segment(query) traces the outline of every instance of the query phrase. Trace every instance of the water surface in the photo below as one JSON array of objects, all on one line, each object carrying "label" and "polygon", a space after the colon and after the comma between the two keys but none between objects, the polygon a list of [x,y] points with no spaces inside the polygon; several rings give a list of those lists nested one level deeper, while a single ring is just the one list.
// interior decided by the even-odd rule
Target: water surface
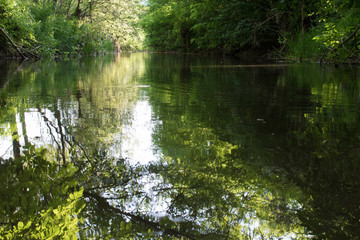
[{"label": "water surface", "polygon": [[[91,175],[86,181],[78,181],[85,189],[86,206],[80,215],[84,220],[77,235],[81,238],[149,238],[154,237],[200,239],[356,239],[360,234],[360,160],[359,83],[357,67],[336,67],[313,64],[250,64],[241,60],[219,57],[167,54],[135,53],[58,62],[48,61],[18,63],[5,63],[1,65],[0,128],[0,155],[3,160],[20,155],[26,144],[48,148],[49,157],[61,165],[72,162]],[[107,205],[99,200],[95,195],[107,200]]]}]

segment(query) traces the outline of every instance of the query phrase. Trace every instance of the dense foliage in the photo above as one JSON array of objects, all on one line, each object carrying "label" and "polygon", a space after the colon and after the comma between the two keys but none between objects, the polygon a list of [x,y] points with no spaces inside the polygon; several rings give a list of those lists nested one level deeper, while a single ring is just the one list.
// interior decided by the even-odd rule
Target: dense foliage
[{"label": "dense foliage", "polygon": [[[0,0],[0,26],[9,36],[26,56],[32,56],[36,55],[41,56],[90,54],[110,52],[116,50],[135,50],[141,48],[141,44],[143,35],[141,29],[137,23],[143,7],[140,5],[138,0],[125,1],[119,0],[106,1],[104,0],[79,0],[75,1],[63,0],[56,1],[44,0],[32,1],[34,0]],[[2,54],[14,54],[14,49],[4,34],[0,34],[0,47]]]},{"label": "dense foliage", "polygon": [[83,189],[76,188],[78,183],[74,177],[74,173],[78,170],[73,164],[69,163],[61,167],[50,157],[44,149],[37,149],[32,145],[28,144],[25,148],[22,156],[1,161],[0,164],[1,168],[0,175],[4,182],[0,189],[2,202],[0,206],[1,218],[0,239],[76,239],[77,233],[79,231],[78,224],[80,220],[77,216],[84,206],[84,201],[80,199]]},{"label": "dense foliage", "polygon": [[[294,59],[319,59],[323,61],[338,61],[357,62],[359,58],[360,5],[358,0],[293,0],[289,1],[271,0],[248,1],[244,0],[150,0],[146,1],[134,0],[78,0],[74,1],[64,0],[53,1],[49,0],[0,0],[0,26],[14,41],[21,51],[28,56],[90,54],[108,52],[115,50],[134,50],[143,49],[144,38],[146,49],[161,51],[216,52],[235,54],[246,49],[255,49],[262,53],[270,52],[277,57],[286,57]],[[0,45],[3,52],[15,52],[15,49],[0,31]]]},{"label": "dense foliage", "polygon": [[216,51],[234,53],[240,50],[252,48],[263,50],[273,50],[282,56],[286,55],[298,58],[309,58],[340,59],[349,61],[358,60],[359,54],[359,43],[356,33],[360,25],[359,8],[359,1],[349,0],[344,1],[332,0],[319,0],[315,1],[305,0],[280,1],[272,0],[249,1],[242,0],[149,0],[149,10],[143,23],[147,35],[146,42],[148,47],[158,50],[203,51]]}]

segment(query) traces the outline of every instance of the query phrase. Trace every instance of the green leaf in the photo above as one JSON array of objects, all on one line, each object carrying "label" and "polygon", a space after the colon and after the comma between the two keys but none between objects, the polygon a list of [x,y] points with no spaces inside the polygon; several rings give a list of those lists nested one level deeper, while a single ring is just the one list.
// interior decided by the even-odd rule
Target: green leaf
[{"label": "green leaf", "polygon": [[126,226],[126,230],[129,231],[131,231],[132,227],[132,223],[130,221]]},{"label": "green leaf", "polygon": [[24,223],[22,222],[18,222],[17,226],[19,230],[23,228],[24,227]]},{"label": "green leaf", "polygon": [[120,224],[120,229],[125,229],[126,225],[126,224],[123,220]]}]

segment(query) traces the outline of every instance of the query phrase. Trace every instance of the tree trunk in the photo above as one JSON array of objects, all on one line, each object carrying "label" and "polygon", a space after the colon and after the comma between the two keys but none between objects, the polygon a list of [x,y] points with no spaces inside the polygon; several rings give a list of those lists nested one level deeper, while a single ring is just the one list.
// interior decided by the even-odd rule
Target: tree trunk
[{"label": "tree trunk", "polygon": [[78,0],[76,9],[75,10],[75,14],[74,14],[79,20],[81,17],[81,11],[80,6],[81,0]]},{"label": "tree trunk", "polygon": [[18,133],[16,130],[13,134],[13,150],[14,158],[19,158],[21,153],[20,148],[21,147],[19,142],[18,139]]},{"label": "tree trunk", "polygon": [[56,103],[55,101],[54,107],[55,105],[54,114],[54,115],[57,121],[58,129],[58,133],[60,136],[61,147],[60,148],[61,155],[63,162],[64,166],[66,163],[66,152],[65,154],[66,146],[65,135],[63,132],[63,127],[61,121],[61,115]]},{"label": "tree trunk", "polygon": [[17,125],[16,115],[14,115],[14,120],[15,128],[12,135],[13,141],[12,140],[13,146],[13,152],[14,158],[19,158],[21,153],[21,146],[19,142],[18,130]]},{"label": "tree trunk", "polygon": [[24,110],[22,109],[20,113],[20,121],[22,125],[22,128],[24,140],[25,145],[28,145],[29,144],[29,140],[27,134],[26,126],[25,117]]},{"label": "tree trunk", "polygon": [[304,41],[304,9],[305,5],[304,4],[304,0],[302,0],[301,13],[301,27],[302,41]]},{"label": "tree trunk", "polygon": [[0,30],[2,33],[8,40],[11,44],[13,46],[23,59],[27,59],[27,58],[19,49],[19,48],[8,35],[3,28],[0,27]]},{"label": "tree trunk", "polygon": [[89,4],[89,15],[90,23],[92,23],[92,13],[93,5],[93,1],[90,1]]}]

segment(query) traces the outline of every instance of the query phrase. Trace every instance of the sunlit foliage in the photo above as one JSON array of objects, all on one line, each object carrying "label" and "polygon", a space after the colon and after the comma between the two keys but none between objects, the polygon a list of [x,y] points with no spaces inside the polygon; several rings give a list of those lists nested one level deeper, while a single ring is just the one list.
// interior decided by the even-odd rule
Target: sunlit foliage
[{"label": "sunlit foliage", "polygon": [[73,177],[77,169],[74,165],[70,163],[64,166],[60,166],[48,155],[44,149],[37,150],[33,145],[27,145],[23,154],[20,158],[10,158],[1,162],[1,179],[3,179],[3,183],[0,190],[1,194],[1,203],[0,207],[1,215],[1,221],[0,236],[6,239],[41,239],[58,238],[75,239],[79,230],[78,227],[80,220],[77,215],[84,206],[84,201],[79,198],[82,196],[82,189],[78,188],[78,183]]},{"label": "sunlit foliage", "polygon": [[[15,43],[21,47],[24,54],[30,57],[37,55],[41,56],[68,55],[90,54],[112,52],[115,50],[136,50],[142,47],[143,36],[142,31],[137,23],[142,11],[143,6],[136,0],[128,1],[119,0],[107,1],[80,1],[72,1],[64,0],[54,1],[42,0],[36,1],[24,0],[2,0],[0,3],[0,27],[5,30]],[[0,41],[3,50],[14,51],[5,37],[1,34]]]}]

